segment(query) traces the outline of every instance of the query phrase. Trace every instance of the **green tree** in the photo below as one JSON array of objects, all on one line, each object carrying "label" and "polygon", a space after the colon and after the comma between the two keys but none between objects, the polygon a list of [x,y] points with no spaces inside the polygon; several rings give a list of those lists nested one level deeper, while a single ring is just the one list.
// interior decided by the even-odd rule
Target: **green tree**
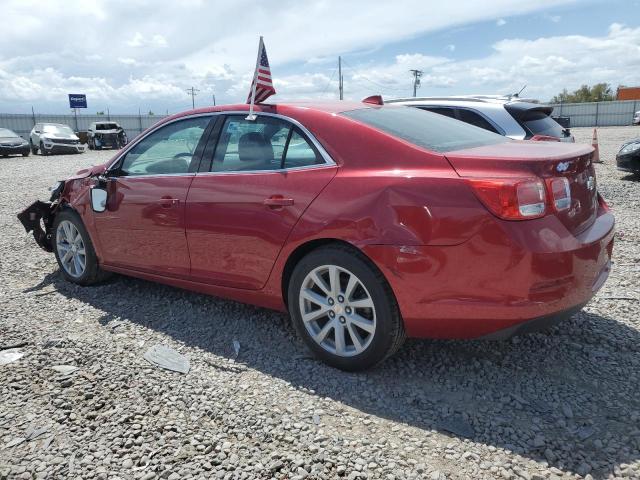
[{"label": "green tree", "polygon": [[105,116],[104,111],[100,111],[96,112],[96,115],[100,116],[104,116],[104,114]]},{"label": "green tree", "polygon": [[608,83],[599,83],[592,86],[584,85],[570,93],[565,89],[560,93],[556,95],[551,99],[551,103],[573,103],[592,102],[611,101],[615,99],[614,93]]},{"label": "green tree", "polygon": [[150,110],[148,113],[149,116],[153,116],[155,115],[153,111]]}]

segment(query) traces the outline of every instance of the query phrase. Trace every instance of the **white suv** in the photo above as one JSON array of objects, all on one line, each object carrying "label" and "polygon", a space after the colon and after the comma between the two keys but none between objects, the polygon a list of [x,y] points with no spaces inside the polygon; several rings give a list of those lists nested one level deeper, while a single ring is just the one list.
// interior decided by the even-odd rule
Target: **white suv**
[{"label": "white suv", "polygon": [[569,130],[563,127],[550,117],[553,107],[513,97],[493,96],[453,96],[451,97],[429,97],[407,98],[385,100],[385,103],[401,104],[426,110],[453,118],[514,139],[523,140],[558,140],[568,142],[575,141]]},{"label": "white suv", "polygon": [[85,151],[85,145],[81,144],[80,140],[69,126],[63,124],[49,123],[37,123],[33,128],[30,134],[30,147],[33,154],[36,154],[39,150],[41,155],[48,155],[54,153],[81,153]]},{"label": "white suv", "polygon": [[634,125],[640,125],[640,111],[636,111],[634,115],[633,122]]}]

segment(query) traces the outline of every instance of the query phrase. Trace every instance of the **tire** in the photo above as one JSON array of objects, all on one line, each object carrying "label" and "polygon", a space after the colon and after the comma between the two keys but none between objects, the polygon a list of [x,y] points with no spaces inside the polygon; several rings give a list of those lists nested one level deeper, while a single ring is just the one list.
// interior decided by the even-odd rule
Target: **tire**
[{"label": "tire", "polygon": [[[111,275],[100,269],[95,251],[89,235],[84,226],[80,217],[74,210],[64,209],[57,214],[54,221],[52,231],[52,242],[55,256],[61,271],[68,281],[85,286],[100,283]],[[79,254],[78,264],[74,259],[66,261],[68,249],[64,248],[75,243],[75,252]],[[81,250],[84,250],[84,268],[77,268],[83,264]],[[72,242],[78,235],[81,237],[81,241]],[[77,256],[72,253],[72,257]]]},{"label": "tire", "polygon": [[35,155],[38,153],[38,148],[33,146],[33,145],[30,141],[30,149],[32,154]]},{"label": "tire", "polygon": [[23,157],[27,157],[31,154],[30,153],[28,150],[27,152],[23,153],[22,154]]},{"label": "tire", "polygon": [[95,148],[92,143],[91,139],[89,139],[87,143],[88,144],[88,148],[91,150],[93,150]]},{"label": "tire", "polygon": [[40,153],[43,156],[47,156],[48,154],[49,153],[45,150],[42,140],[39,147]]},{"label": "tire", "polygon": [[[348,371],[357,371],[370,368],[390,357],[400,348],[405,338],[404,325],[393,292],[381,272],[362,254],[353,248],[340,245],[330,245],[315,250],[305,256],[295,267],[288,286],[288,304],[294,327],[307,346],[319,359],[333,367]],[[339,282],[329,282],[330,275],[337,276]],[[339,289],[332,288],[332,283],[340,285]],[[306,313],[307,321],[302,320]],[[321,340],[316,342],[314,335]],[[350,287],[352,280],[355,288]],[[343,332],[344,337],[338,333]]]}]

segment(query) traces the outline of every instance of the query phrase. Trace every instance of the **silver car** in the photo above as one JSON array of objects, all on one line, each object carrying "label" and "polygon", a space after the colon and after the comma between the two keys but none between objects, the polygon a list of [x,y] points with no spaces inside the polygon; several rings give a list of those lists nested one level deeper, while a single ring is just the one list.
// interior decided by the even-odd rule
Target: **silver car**
[{"label": "silver car", "polygon": [[81,143],[79,138],[70,127],[64,124],[50,123],[37,123],[33,128],[30,134],[30,147],[33,154],[35,154],[39,151],[41,155],[47,155],[57,153],[83,153],[85,150],[85,145]]},{"label": "silver car", "polygon": [[575,141],[568,128],[564,128],[550,117],[553,107],[513,97],[495,96],[453,96],[451,97],[429,97],[407,98],[385,100],[385,103],[401,104],[426,110],[453,118],[514,139],[523,140],[529,139],[540,140],[549,140],[556,139],[567,142]]},{"label": "silver car", "polygon": [[636,111],[633,118],[633,124],[636,125],[640,125],[640,111]]}]

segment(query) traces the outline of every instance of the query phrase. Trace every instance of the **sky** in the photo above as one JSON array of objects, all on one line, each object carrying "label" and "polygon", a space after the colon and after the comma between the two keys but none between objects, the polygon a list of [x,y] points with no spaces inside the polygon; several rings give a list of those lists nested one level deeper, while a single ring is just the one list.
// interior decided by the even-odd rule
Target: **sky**
[{"label": "sky", "polygon": [[373,0],[304,0],[221,1],[187,0],[168,2],[137,0],[2,0],[2,40],[0,44],[0,112],[18,113],[69,113],[67,93],[86,93],[89,113],[108,110],[112,113],[172,113],[192,108],[188,88],[197,88],[196,107],[224,103],[245,102],[255,65],[259,36],[263,34],[277,93],[273,101],[313,98],[338,99],[338,55],[343,58],[344,97],[355,101],[376,93],[388,98],[412,96],[413,80],[409,69],[423,70],[418,96],[515,93],[526,85],[522,95],[546,101],[564,89],[573,90],[583,84],[640,85],[640,0],[458,0],[454,1],[412,0],[379,1]]}]

